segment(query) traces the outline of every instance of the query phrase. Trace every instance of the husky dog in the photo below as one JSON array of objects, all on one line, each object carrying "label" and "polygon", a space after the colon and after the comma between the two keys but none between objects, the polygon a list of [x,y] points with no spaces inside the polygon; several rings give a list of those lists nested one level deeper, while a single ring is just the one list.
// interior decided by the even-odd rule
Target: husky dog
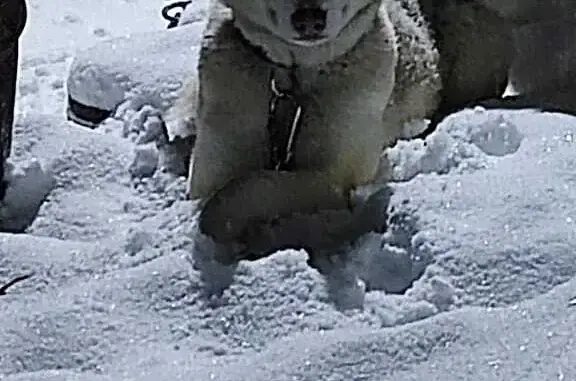
[{"label": "husky dog", "polygon": [[[329,245],[352,234],[359,212],[353,194],[357,188],[373,182],[379,168],[385,167],[382,151],[400,139],[402,123],[415,119],[425,119],[436,109],[440,101],[441,80],[438,65],[439,56],[417,0],[227,0],[214,1],[200,54],[197,83],[190,80],[178,102],[182,109],[195,110],[196,139],[189,175],[189,196],[202,201],[193,260],[210,293],[220,293],[231,284],[239,259],[260,257],[285,247],[304,247],[308,249],[312,264],[324,275],[336,304],[345,308],[362,306],[365,287],[347,261],[345,251]],[[313,215],[322,217],[314,224]]]},{"label": "husky dog", "polygon": [[[576,2],[569,0],[555,0],[544,3],[538,0],[419,0],[422,10],[430,24],[440,55],[440,69],[442,77],[441,104],[434,114],[428,132],[447,115],[466,107],[480,105],[491,108],[506,108],[510,109],[533,108],[548,111],[576,112],[576,103],[574,96],[576,89],[574,64],[576,60]],[[514,94],[503,97],[508,85]]]}]

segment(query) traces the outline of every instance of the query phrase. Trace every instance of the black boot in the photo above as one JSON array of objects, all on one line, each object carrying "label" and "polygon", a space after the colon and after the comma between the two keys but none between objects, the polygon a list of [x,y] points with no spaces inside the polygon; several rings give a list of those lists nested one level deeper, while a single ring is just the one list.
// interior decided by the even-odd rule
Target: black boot
[{"label": "black boot", "polygon": [[27,16],[25,0],[0,0],[0,232],[20,233],[25,231],[34,220],[42,203],[54,185],[54,179],[44,172],[39,162],[35,161],[20,163],[16,166],[8,161],[11,151],[17,76],[18,72],[18,49],[19,39],[25,25]]},{"label": "black boot", "polygon": [[14,118],[14,111],[17,73],[18,67],[18,46],[19,38],[24,28],[27,17],[26,5],[24,0],[2,0],[0,3],[0,201],[4,197],[6,189],[5,174],[5,161],[10,155],[12,139],[12,130]]}]

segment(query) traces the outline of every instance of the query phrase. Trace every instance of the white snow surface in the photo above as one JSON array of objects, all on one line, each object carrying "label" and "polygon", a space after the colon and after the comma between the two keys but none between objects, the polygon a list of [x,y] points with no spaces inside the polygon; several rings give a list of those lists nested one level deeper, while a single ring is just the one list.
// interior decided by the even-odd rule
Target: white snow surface
[{"label": "white snow surface", "polygon": [[[307,266],[305,252],[285,251],[260,261],[242,264],[235,283],[221,300],[204,301],[197,276],[186,259],[191,245],[189,234],[194,225],[194,205],[184,199],[184,180],[158,170],[158,153],[150,142],[158,126],[158,111],[153,99],[127,104],[94,132],[65,121],[63,84],[74,50],[99,41],[100,34],[116,38],[127,33],[160,31],[153,44],[168,43],[159,14],[162,2],[154,0],[63,0],[53,1],[29,0],[32,17],[24,35],[13,163],[22,166],[36,159],[53,174],[56,183],[27,234],[0,234],[0,285],[21,274],[34,274],[0,296],[0,379],[7,381],[120,380],[320,381],[447,380],[576,380],[576,117],[527,111],[468,110],[449,117],[427,141],[402,142],[390,150],[395,178],[390,231],[384,235],[369,235],[364,242],[365,278],[371,286],[364,311],[337,312],[327,299],[321,276]],[[405,288],[414,274],[422,276],[403,295],[381,291]],[[161,74],[163,66],[153,58],[154,70]]]},{"label": "white snow surface", "polygon": [[163,112],[172,104],[184,79],[196,74],[196,63],[198,56],[198,49],[203,29],[207,21],[209,5],[209,0],[195,0],[182,14],[178,28],[135,33],[103,41],[97,44],[88,46],[78,52],[73,59],[67,80],[67,91],[75,101],[90,106],[112,111],[123,102],[128,103],[133,107],[146,103],[151,105]]}]

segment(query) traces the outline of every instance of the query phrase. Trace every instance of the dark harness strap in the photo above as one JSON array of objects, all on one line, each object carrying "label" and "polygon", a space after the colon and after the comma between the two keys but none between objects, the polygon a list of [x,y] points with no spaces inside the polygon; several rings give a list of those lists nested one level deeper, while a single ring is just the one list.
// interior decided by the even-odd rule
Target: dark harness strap
[{"label": "dark harness strap", "polygon": [[293,69],[276,68],[272,72],[270,82],[272,94],[270,102],[267,129],[269,136],[269,159],[268,170],[289,171],[294,170],[295,164],[295,145],[301,128],[303,112],[302,99],[302,92]]}]

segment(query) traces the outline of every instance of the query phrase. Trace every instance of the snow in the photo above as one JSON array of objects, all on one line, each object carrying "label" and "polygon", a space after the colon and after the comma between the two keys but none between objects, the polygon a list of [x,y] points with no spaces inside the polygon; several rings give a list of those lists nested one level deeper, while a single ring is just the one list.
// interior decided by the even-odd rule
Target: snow
[{"label": "snow", "polygon": [[[198,56],[198,49],[203,29],[207,21],[208,0],[197,0],[184,12],[179,27],[160,31],[156,30],[131,34],[108,40],[96,45],[89,46],[76,54],[72,63],[67,81],[67,90],[73,99],[83,104],[105,110],[113,110],[124,101],[139,104],[145,103],[154,105],[157,109],[164,111],[172,104],[184,79],[196,74],[195,62]],[[156,5],[158,9],[158,18],[160,6]]]},{"label": "snow", "polygon": [[[197,22],[192,24],[159,32],[155,31],[110,40],[78,52],[71,66],[68,82],[68,90],[75,100],[87,105],[111,111],[124,100],[129,99],[133,102],[149,103],[160,109],[165,109],[176,97],[176,92],[182,84],[182,80],[195,73],[196,69],[193,63],[197,58],[203,23]],[[165,71],[158,68],[167,68]]]},{"label": "snow", "polygon": [[[160,170],[162,160],[156,144],[159,109],[153,86],[139,95],[138,102],[125,102],[101,128],[92,131],[65,121],[63,85],[75,50],[100,41],[96,30],[105,30],[110,37],[158,31],[158,39],[146,42],[146,46],[169,44],[184,35],[165,33],[159,15],[161,3],[151,0],[112,1],[64,0],[50,3],[30,0],[32,17],[24,35],[14,152],[15,175],[27,180],[42,167],[51,191],[26,234],[0,234],[0,286],[20,275],[33,274],[0,294],[0,379],[8,381],[117,380],[367,380],[576,380],[576,208],[576,117],[528,111],[469,110],[450,116],[426,142],[403,142],[390,151],[395,181],[389,232],[366,236],[360,250],[364,279],[370,287],[364,311],[337,312],[328,301],[321,276],[307,265],[304,251],[284,251],[261,261],[242,264],[233,286],[220,301],[201,298],[199,278],[188,261],[195,206],[184,198],[185,180]],[[154,53],[151,58],[158,79],[164,68]],[[148,66],[141,60],[133,68],[135,77]],[[124,58],[132,54],[125,44]],[[189,34],[192,45],[199,37]]]},{"label": "snow", "polygon": [[36,216],[41,205],[55,185],[55,180],[51,173],[45,170],[37,160],[32,159],[19,166],[15,166],[10,162],[7,163],[2,181],[7,184],[5,193],[0,204],[0,230],[14,232],[22,232],[32,223]]}]

